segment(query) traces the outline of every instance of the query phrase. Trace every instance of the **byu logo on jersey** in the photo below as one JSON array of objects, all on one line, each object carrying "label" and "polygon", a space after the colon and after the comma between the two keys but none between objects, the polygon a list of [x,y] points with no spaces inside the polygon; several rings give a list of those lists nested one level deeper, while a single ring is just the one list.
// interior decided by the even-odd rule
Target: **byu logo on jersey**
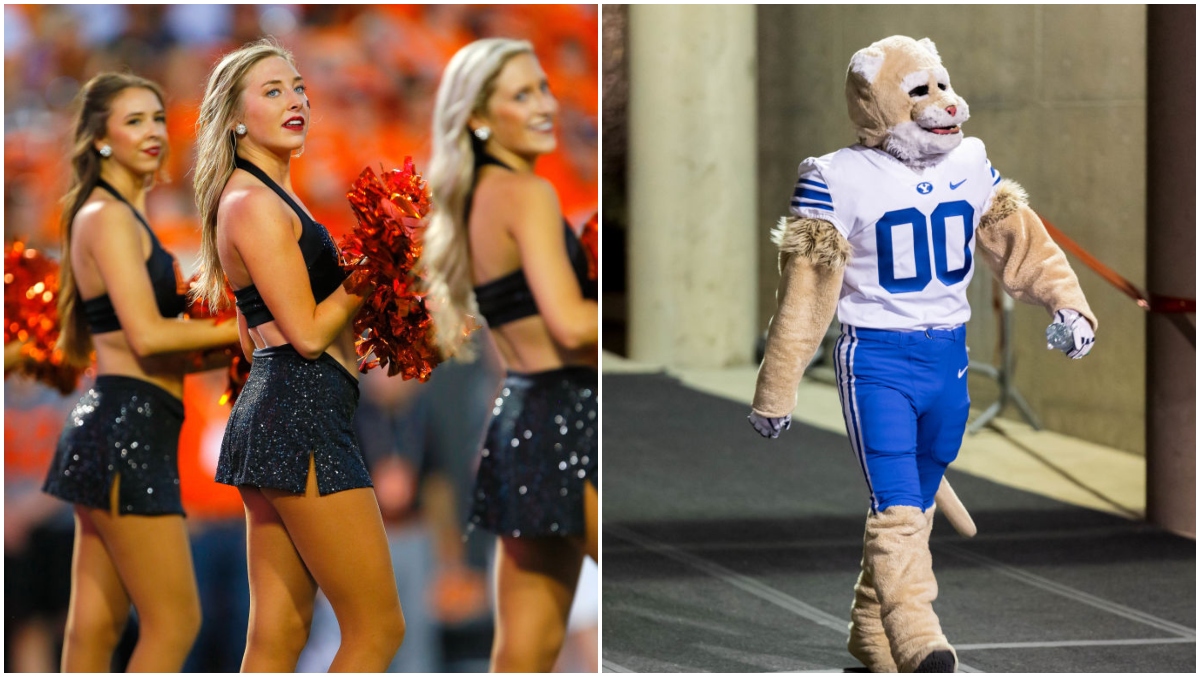
[{"label": "byu logo on jersey", "polygon": [[922,182],[916,186],[917,192],[923,195],[932,192],[933,188],[932,184],[928,182]]}]

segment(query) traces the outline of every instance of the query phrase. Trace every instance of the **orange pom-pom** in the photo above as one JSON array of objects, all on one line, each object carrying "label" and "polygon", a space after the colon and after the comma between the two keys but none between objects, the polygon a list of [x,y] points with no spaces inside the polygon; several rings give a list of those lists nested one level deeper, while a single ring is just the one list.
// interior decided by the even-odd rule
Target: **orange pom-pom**
[{"label": "orange pom-pom", "polygon": [[348,292],[367,297],[354,322],[354,330],[361,335],[356,345],[360,372],[365,373],[374,367],[387,368],[389,376],[401,375],[405,379],[427,380],[442,359],[434,341],[432,321],[416,268],[421,253],[425,222],[430,206],[428,185],[415,169],[411,157],[406,157],[403,168],[390,170],[378,177],[370,167],[364,169],[346,196],[359,223],[340,243],[344,269],[349,275],[343,285]]},{"label": "orange pom-pom", "polygon": [[59,332],[57,309],[59,282],[59,264],[36,249],[28,248],[20,240],[6,245],[4,259],[5,300],[4,305],[4,343],[22,342],[21,359],[16,372],[43,382],[66,394],[76,389],[82,369],[67,363],[62,352],[56,348]]}]

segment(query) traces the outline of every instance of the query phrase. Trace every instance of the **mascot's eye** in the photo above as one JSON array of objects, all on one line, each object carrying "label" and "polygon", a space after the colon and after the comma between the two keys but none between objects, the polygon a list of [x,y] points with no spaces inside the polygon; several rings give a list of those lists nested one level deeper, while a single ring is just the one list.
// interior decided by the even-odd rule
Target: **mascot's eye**
[{"label": "mascot's eye", "polygon": [[939,90],[944,91],[946,91],[947,87],[945,84],[939,83],[938,86]]},{"label": "mascot's eye", "polygon": [[910,97],[919,97],[928,95],[929,91],[928,85],[922,85],[912,89],[908,93]]}]

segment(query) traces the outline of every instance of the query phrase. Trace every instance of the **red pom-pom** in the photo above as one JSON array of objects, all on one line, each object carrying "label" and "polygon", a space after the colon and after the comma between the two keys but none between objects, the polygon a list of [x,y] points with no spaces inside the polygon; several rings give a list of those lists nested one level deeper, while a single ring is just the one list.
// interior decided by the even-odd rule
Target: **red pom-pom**
[{"label": "red pom-pom", "polygon": [[82,369],[67,363],[62,352],[56,348],[59,332],[57,309],[59,282],[59,264],[39,251],[25,246],[23,242],[15,241],[6,246],[4,258],[5,299],[4,306],[4,343],[19,342],[23,344],[17,372],[43,382],[67,395],[76,388]]},{"label": "red pom-pom", "polygon": [[219,324],[228,320],[236,320],[236,299],[230,287],[226,284],[224,288],[226,297],[228,302],[222,310],[214,310],[202,299],[198,299],[189,293],[199,285],[200,274],[196,273],[188,282],[189,296],[189,306],[184,315],[185,319],[212,319],[216,320],[215,324]]},{"label": "red pom-pom", "polygon": [[588,257],[589,275],[589,279],[596,280],[598,277],[599,231],[598,213],[594,213],[584,225],[580,237],[581,243]]},{"label": "red pom-pom", "polygon": [[356,345],[360,372],[365,373],[373,367],[387,367],[389,376],[401,375],[405,379],[427,380],[442,359],[434,342],[432,320],[425,299],[419,292],[421,281],[415,269],[421,253],[425,221],[430,205],[428,185],[414,167],[411,157],[406,157],[403,168],[390,170],[377,177],[370,167],[364,169],[346,196],[359,223],[340,243],[344,269],[349,275],[344,285],[348,292],[367,297],[354,322],[354,330],[361,335]]},{"label": "red pom-pom", "polygon": [[[197,364],[203,364],[209,355],[225,352],[231,355],[232,360],[227,370],[227,388],[219,399],[219,404],[233,403],[244,386],[248,377],[250,364],[243,354],[239,343],[229,347],[209,349],[196,354],[194,358]],[[183,316],[187,319],[214,319],[216,324],[231,320],[236,320],[236,298],[227,283],[224,288],[228,302],[222,310],[213,310],[206,301],[189,295],[190,301],[188,309]],[[188,281],[188,289],[193,290],[199,283],[199,272]]]}]

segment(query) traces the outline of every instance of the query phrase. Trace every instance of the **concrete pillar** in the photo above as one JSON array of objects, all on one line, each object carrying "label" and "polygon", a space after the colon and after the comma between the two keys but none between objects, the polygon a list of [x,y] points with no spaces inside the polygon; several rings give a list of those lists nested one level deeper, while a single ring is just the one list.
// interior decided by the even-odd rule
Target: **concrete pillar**
[{"label": "concrete pillar", "polygon": [[629,246],[630,358],[672,366],[713,367],[748,363],[752,361],[757,309],[757,274],[756,229],[767,225],[757,224],[756,142],[755,9],[754,5],[634,5],[629,8]]},{"label": "concrete pillar", "polygon": [[[1194,5],[1156,6],[1148,7],[1147,188],[1147,278],[1149,294],[1192,299],[1196,298],[1196,154],[1196,70],[1196,9]],[[1147,320],[1147,517],[1153,524],[1195,538],[1196,396],[1196,350],[1173,320],[1194,324],[1194,317],[1173,317],[1151,313]]]}]

